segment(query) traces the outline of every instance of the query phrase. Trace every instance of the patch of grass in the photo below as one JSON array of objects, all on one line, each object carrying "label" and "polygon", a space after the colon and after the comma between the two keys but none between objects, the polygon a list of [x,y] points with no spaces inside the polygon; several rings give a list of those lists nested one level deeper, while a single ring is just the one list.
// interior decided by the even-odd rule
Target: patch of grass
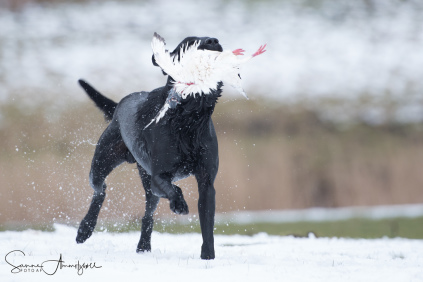
[{"label": "patch of grass", "polygon": [[306,237],[309,233],[313,233],[319,237],[335,237],[358,238],[364,238],[368,239],[373,238],[388,237],[390,238],[399,237],[415,239],[423,239],[423,217],[418,218],[399,218],[376,220],[355,218],[341,221],[327,222],[306,222],[284,223],[257,223],[244,225],[230,224],[227,226],[216,226],[216,234],[239,234],[252,235],[261,232],[265,232],[269,234],[286,236],[291,235],[301,237]]},{"label": "patch of grass", "polygon": [[0,224],[0,232],[9,231],[15,231],[34,230],[47,232],[51,232],[55,231],[53,224],[35,224],[15,223],[6,223],[4,224]]},{"label": "patch of grass", "polygon": [[[262,232],[267,233],[271,235],[307,237],[309,233],[313,233],[318,237],[333,237],[356,238],[363,238],[368,239],[386,237],[393,238],[398,237],[414,239],[423,239],[423,217],[415,218],[398,218],[374,220],[370,219],[356,218],[339,221],[311,222],[275,223],[258,223],[244,224],[220,223],[215,225],[215,234],[234,235],[232,234],[253,235]],[[155,223],[154,230],[159,232],[176,234],[187,233],[200,233],[200,226],[197,221],[191,224],[181,224],[173,222],[165,222],[159,221]],[[123,225],[115,224],[105,224],[97,230],[99,231],[120,232],[139,231],[141,226],[139,222],[133,222]]]},{"label": "patch of grass", "polygon": [[[393,238],[397,237],[413,239],[423,239],[423,217],[411,218],[400,218],[383,219],[377,220],[372,219],[356,218],[338,221],[308,222],[274,223],[255,223],[247,224],[225,223],[219,223],[215,224],[215,234],[230,235],[238,234],[251,236],[263,232],[271,235],[304,237],[308,237],[308,233],[312,233],[319,237],[334,237],[371,239],[384,237]],[[192,233],[200,233],[201,231],[198,219],[189,224],[182,224],[174,221],[156,220],[154,230],[158,232],[175,234]],[[107,222],[99,223],[96,228],[96,232],[111,232],[122,233],[140,231],[141,227],[141,220],[133,220],[123,223],[115,223]],[[28,224],[10,223],[0,225],[0,231],[22,231],[31,229],[49,232],[55,231],[53,224]]]}]

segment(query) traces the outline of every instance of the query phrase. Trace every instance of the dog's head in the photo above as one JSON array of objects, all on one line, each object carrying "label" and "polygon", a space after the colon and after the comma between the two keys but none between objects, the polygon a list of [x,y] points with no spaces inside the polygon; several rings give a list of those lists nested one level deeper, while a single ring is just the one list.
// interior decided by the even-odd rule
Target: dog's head
[{"label": "dog's head", "polygon": [[[195,42],[199,42],[197,49],[202,50],[207,50],[223,52],[223,49],[218,40],[218,39],[210,37],[198,37],[192,36],[184,39],[170,54],[170,55],[176,57],[179,61],[180,52],[182,48],[182,50],[187,47],[192,46]],[[156,62],[153,54],[152,58],[152,62],[154,66],[159,66]],[[166,74],[163,70],[163,74],[166,75]]]}]

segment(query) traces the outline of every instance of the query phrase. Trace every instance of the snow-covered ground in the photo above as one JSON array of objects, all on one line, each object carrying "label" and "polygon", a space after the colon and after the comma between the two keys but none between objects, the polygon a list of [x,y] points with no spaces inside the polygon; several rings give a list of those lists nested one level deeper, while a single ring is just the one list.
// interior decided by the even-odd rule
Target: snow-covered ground
[{"label": "snow-covered ground", "polygon": [[[316,238],[312,235],[307,238],[281,237],[259,234],[252,237],[244,236],[216,236],[215,241],[217,258],[212,261],[204,261],[199,259],[201,240],[201,234],[192,234],[174,235],[157,233],[153,233],[152,252],[145,254],[136,254],[135,249],[139,236],[138,232],[121,234],[111,233],[95,233],[85,244],[77,245],[75,240],[76,228],[56,224],[56,231],[51,233],[30,230],[22,232],[0,232],[0,251],[3,256],[12,251],[19,250],[23,252],[13,252],[0,262],[0,281],[125,281],[211,281],[423,281],[423,240],[391,239],[360,240],[329,238]],[[40,264],[48,260],[54,261],[44,263],[46,272],[53,273],[61,254],[63,265],[88,264],[102,268],[87,268],[79,277],[75,268],[58,269],[54,275],[48,276],[44,273],[31,272],[11,273],[13,267],[6,263],[5,259],[14,266],[22,264]]]},{"label": "snow-covered ground", "polygon": [[[251,211],[244,211],[230,212],[216,215],[216,222],[229,222],[241,224],[247,224],[261,222],[276,223],[295,222],[306,221],[310,222],[347,220],[348,219],[357,218],[378,219],[397,218],[401,217],[410,218],[423,217],[423,204],[410,204],[408,205],[396,205],[384,206],[362,207],[321,208],[312,208],[299,210]],[[178,221],[182,223],[188,222],[193,219],[189,216],[188,219],[181,217]]]}]

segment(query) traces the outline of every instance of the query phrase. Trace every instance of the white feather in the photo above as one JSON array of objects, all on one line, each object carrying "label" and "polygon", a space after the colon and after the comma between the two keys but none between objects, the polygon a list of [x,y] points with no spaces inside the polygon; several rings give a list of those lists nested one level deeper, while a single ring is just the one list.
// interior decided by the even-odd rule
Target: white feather
[{"label": "white feather", "polygon": [[156,62],[161,68],[175,80],[174,86],[176,90],[184,99],[190,95],[194,95],[197,93],[206,95],[217,88],[217,84],[221,81],[225,84],[229,84],[233,87],[248,99],[245,92],[242,87],[239,72],[240,66],[255,56],[264,52],[264,47],[259,49],[262,52],[257,52],[250,56],[239,56],[243,54],[234,55],[236,53],[228,50],[222,52],[206,50],[198,50],[199,41],[188,47],[181,47],[179,61],[166,50],[164,39],[155,33],[151,45]]},{"label": "white feather", "polygon": [[[219,82],[230,85],[240,92],[244,97],[248,98],[241,84],[241,79],[239,75],[239,66],[246,62],[255,56],[264,52],[265,45],[260,47],[258,51],[251,56],[241,57],[243,50],[239,49],[234,51],[230,51],[226,50],[222,52],[206,50],[199,50],[197,49],[201,41],[196,41],[193,45],[189,46],[181,47],[179,54],[179,61],[165,49],[165,40],[155,32],[153,38],[151,45],[156,63],[169,75],[175,80],[173,88],[169,93],[169,97],[177,95],[184,99],[191,95],[208,95],[212,90],[216,90]],[[158,123],[165,115],[171,106],[171,98],[168,98],[159,112],[144,129],[150,126],[153,122]]]},{"label": "white feather", "polygon": [[157,123],[159,122],[161,118],[163,118],[167,111],[170,107],[169,103],[165,103],[164,105],[156,116],[151,120],[149,124],[148,124],[143,128],[146,129],[148,127],[155,121],[155,123]]}]

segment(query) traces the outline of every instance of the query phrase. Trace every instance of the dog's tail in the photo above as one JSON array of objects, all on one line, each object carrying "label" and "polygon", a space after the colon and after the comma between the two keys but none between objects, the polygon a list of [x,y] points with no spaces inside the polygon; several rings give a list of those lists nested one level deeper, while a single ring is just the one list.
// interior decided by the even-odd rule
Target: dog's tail
[{"label": "dog's tail", "polygon": [[111,121],[113,117],[113,115],[117,105],[117,103],[111,100],[104,96],[90,85],[86,82],[84,80],[80,79],[78,81],[82,88],[86,91],[87,95],[91,98],[99,109],[104,113],[104,117],[106,121]]}]

